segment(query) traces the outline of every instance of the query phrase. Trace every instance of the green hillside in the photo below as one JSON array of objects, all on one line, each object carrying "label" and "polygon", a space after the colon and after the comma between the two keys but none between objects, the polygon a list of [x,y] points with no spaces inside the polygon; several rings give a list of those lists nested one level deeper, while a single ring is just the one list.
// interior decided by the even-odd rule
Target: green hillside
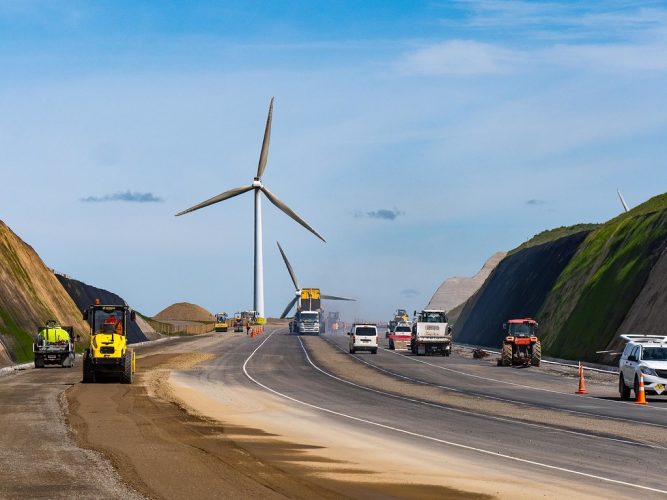
[{"label": "green hillside", "polygon": [[614,338],[619,326],[641,290],[667,241],[667,193],[650,200],[627,213],[622,214],[591,232],[559,277],[552,291],[538,314],[544,327],[542,334],[544,349],[550,355],[559,357],[596,359],[595,351],[604,349]]}]

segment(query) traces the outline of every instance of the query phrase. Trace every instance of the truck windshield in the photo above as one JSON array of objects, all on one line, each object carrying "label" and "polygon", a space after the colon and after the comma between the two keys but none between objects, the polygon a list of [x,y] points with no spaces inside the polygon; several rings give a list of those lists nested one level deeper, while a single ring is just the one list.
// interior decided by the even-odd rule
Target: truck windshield
[{"label": "truck windshield", "polygon": [[355,335],[360,336],[376,336],[377,332],[376,328],[372,327],[358,327],[355,331]]},{"label": "truck windshield", "polygon": [[318,314],[316,313],[301,313],[301,320],[304,321],[317,321],[318,317]]},{"label": "truck windshield", "polygon": [[447,321],[445,314],[438,312],[425,312],[421,314],[422,318],[421,322],[428,323],[446,323]]},{"label": "truck windshield", "polygon": [[642,360],[659,361],[667,361],[667,347],[643,347]]},{"label": "truck windshield", "polygon": [[533,335],[533,324],[514,323],[510,323],[510,327],[509,334],[517,336],[529,336]]}]

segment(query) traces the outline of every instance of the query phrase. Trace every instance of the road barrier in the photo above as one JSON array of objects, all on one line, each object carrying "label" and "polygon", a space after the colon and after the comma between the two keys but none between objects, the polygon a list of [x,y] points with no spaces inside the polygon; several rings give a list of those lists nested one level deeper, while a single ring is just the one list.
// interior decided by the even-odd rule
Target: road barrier
[{"label": "road barrier", "polygon": [[645,396],[645,390],[643,377],[643,373],[640,373],[639,385],[639,389],[637,392],[636,397],[635,404],[642,405],[646,405],[647,403]]},{"label": "road barrier", "polygon": [[576,390],[576,394],[588,394],[588,393],[585,386],[584,371],[583,366],[581,362],[579,362],[579,386],[577,392]]}]

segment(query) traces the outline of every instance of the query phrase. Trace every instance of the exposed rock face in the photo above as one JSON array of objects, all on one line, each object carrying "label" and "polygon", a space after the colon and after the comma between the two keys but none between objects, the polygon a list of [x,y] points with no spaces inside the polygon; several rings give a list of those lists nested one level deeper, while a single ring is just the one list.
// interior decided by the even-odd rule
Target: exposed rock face
[{"label": "exposed rock face", "polygon": [[87,324],[83,321],[81,313],[75,304],[51,271],[32,248],[20,239],[7,225],[0,221],[0,334],[9,354],[14,362],[32,361],[32,341],[38,327],[44,325],[47,320],[54,319],[63,325],[73,326],[76,334],[87,337],[88,333]]},{"label": "exposed rock face", "polygon": [[430,301],[426,308],[429,309],[442,309],[449,311],[462,304],[470,298],[484,283],[490,274],[503,259],[506,255],[506,252],[497,252],[487,260],[481,270],[472,277],[452,277],[445,280],[436,291]]},{"label": "exposed rock face", "polygon": [[197,305],[185,302],[180,303],[176,303],[168,307],[154,316],[154,319],[161,321],[214,321],[215,317],[208,311],[202,307]]},{"label": "exposed rock face", "polygon": [[580,233],[519,251],[508,256],[497,266],[484,284],[473,297],[468,300],[454,328],[455,339],[464,343],[494,347],[500,346],[503,335],[502,324],[510,318],[533,317],[537,314],[557,279],[588,234],[585,230]]},{"label": "exposed rock face", "polygon": [[[101,304],[126,304],[125,300],[116,294],[61,275],[57,275],[58,280],[69,294],[81,311],[95,303],[95,299],[99,299]],[[147,336],[143,332],[138,323],[128,321],[127,334],[127,339],[128,343],[136,343],[148,340]]]}]

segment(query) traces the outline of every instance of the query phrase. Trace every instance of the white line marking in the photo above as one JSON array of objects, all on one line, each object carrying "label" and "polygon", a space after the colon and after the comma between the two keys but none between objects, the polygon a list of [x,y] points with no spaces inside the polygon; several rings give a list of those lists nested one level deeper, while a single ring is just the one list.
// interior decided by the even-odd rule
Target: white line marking
[{"label": "white line marking", "polygon": [[[404,434],[454,447],[527,464],[580,476],[644,490],[667,494],[667,491],[595,475],[529,460],[516,457],[492,451],[452,442],[375,422],[325,408],[302,401],[282,393],[267,386],[258,381],[247,372],[247,364],[261,347],[272,337],[277,330],[271,333],[249,356],[243,364],[243,371],[247,378],[260,387],[280,397],[311,408],[341,417]],[[315,368],[330,377],[338,378],[323,371],[312,362],[299,337],[298,338],[307,361]]]},{"label": "white line marking", "polygon": [[[476,397],[525,406],[538,409],[558,411],[571,414],[592,417],[600,419],[629,423],[660,428],[664,430],[667,426],[660,424],[638,420],[575,410],[566,408],[542,406],[533,403],[517,400],[502,398],[477,392],[468,395],[472,397]],[[460,389],[416,379],[385,369],[379,366],[364,360],[357,355],[348,354],[353,358],[379,371],[420,384],[443,389],[458,393],[463,393]],[[347,351],[335,343],[329,340],[323,339],[346,354]],[[400,355],[389,350],[383,349],[390,353]],[[591,399],[598,401],[598,398],[592,397]],[[645,444],[651,448],[652,445]],[[656,448],[664,449],[661,446]],[[412,359],[406,356],[406,359]]]},{"label": "white line marking", "polygon": [[[616,404],[635,405],[633,402],[616,401],[597,398],[593,396],[580,395],[543,388],[521,384],[468,373],[434,364],[384,348],[379,347],[384,351],[404,358],[411,361],[424,364],[432,367],[473,378],[524,388],[539,391],[575,397],[581,399],[585,398],[594,400],[600,402],[609,403],[613,405]],[[667,408],[646,405],[641,407],[643,412],[647,409],[665,411]]]}]

